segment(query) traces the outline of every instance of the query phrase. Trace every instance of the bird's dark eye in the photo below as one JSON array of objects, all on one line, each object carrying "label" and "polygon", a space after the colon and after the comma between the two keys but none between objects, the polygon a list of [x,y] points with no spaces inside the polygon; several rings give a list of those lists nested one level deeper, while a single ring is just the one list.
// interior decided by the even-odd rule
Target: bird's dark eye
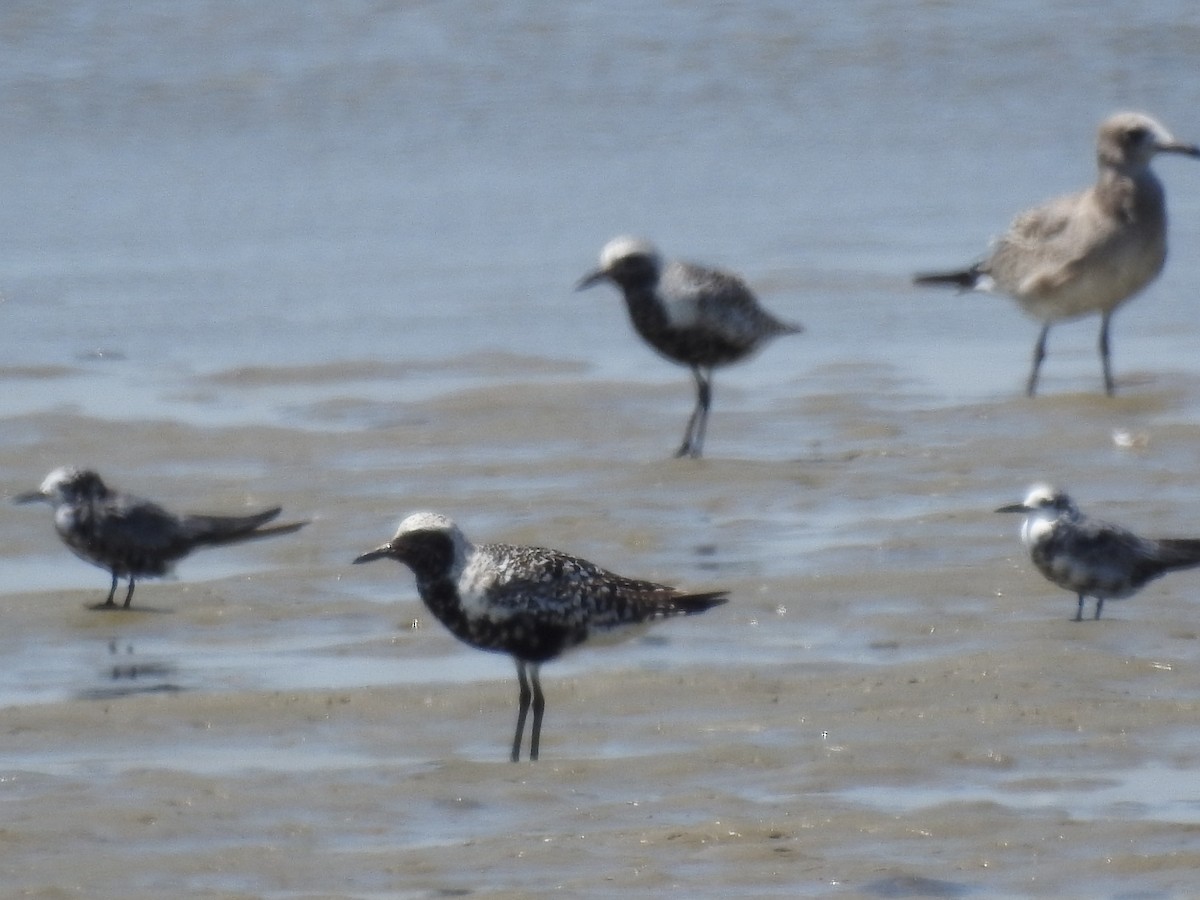
[{"label": "bird's dark eye", "polygon": [[1141,126],[1136,126],[1126,131],[1125,138],[1126,142],[1131,145],[1144,143],[1149,138],[1149,130]]},{"label": "bird's dark eye", "polygon": [[614,272],[622,274],[627,277],[641,277],[654,271],[654,263],[652,258],[641,254],[632,254],[621,259],[613,267]]}]

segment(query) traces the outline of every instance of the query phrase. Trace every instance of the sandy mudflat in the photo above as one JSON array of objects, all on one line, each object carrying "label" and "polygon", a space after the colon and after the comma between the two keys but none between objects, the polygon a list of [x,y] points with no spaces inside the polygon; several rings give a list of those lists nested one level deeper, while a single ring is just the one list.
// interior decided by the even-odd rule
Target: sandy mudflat
[{"label": "sandy mudflat", "polygon": [[[11,896],[313,896],[509,896],[556,891],[600,897],[616,889],[707,891],[737,895],[825,895],[834,884],[847,896],[1073,895],[1133,881],[1179,897],[1200,859],[1195,848],[1200,809],[1187,790],[1197,757],[1186,724],[1197,715],[1196,681],[1184,692],[1162,662],[1112,659],[1071,639],[1067,674],[1054,641],[1029,635],[1030,654],[966,653],[926,662],[868,666],[819,665],[632,671],[549,679],[550,708],[543,762],[515,765],[502,761],[511,719],[513,684],[402,686],[331,691],[162,694],[7,709],[0,718],[6,745],[3,874]],[[1155,698],[1167,686],[1194,699]]]},{"label": "sandy mudflat", "polygon": [[[1182,381],[1110,405],[1085,395],[931,409],[862,399],[808,400],[773,410],[758,427],[730,391],[710,437],[714,458],[697,463],[662,458],[676,433],[642,412],[647,401],[674,409],[670,392],[572,384],[531,386],[520,423],[496,415],[498,402],[521,402],[520,387],[466,392],[399,408],[398,423],[347,429],[201,429],[55,415],[20,420],[26,442],[2,460],[12,485],[36,483],[57,446],[76,446],[82,458],[128,458],[111,480],[184,508],[225,509],[276,501],[314,523],[296,537],[199,555],[181,565],[178,580],[140,585],[136,612],[110,615],[84,609],[107,589],[106,575],[71,558],[52,535],[46,509],[12,508],[2,516],[7,563],[20,588],[2,596],[0,762],[0,868],[4,897],[266,897],[609,896],[616,890],[732,896],[950,897],[1187,895],[1200,859],[1200,677],[1195,575],[1172,575],[1094,622],[1070,623],[1075,601],[1030,571],[1009,518],[990,511],[1020,496],[1033,474],[1054,477],[1055,441],[1074,451],[1071,484],[1084,506],[1142,529],[1175,534],[1200,529],[1198,490],[1186,473],[1199,433],[1185,418],[1195,387]],[[544,670],[548,709],[540,763],[506,762],[517,693],[510,662],[458,646],[419,607],[411,579],[399,566],[350,567],[350,558],[386,537],[402,513],[427,505],[449,511],[479,538],[552,543],[632,574],[732,590],[733,602],[693,620],[669,622],[629,644],[580,652]],[[824,435],[772,460],[755,435],[790,423],[796,433]],[[605,424],[611,438],[573,440],[562,433],[562,409]],[[1141,423],[1149,444],[1133,452],[1112,442],[1113,427]],[[382,418],[383,401],[358,401],[353,417]],[[1069,436],[1054,424],[1055,412],[1073,417]],[[721,457],[745,442],[751,458]],[[467,440],[488,433],[490,453]]]},{"label": "sandy mudflat", "polygon": [[[1184,141],[1200,141],[1196,3],[744,3],[244,2],[240,0],[59,0],[0,7],[0,900],[216,898],[697,897],[1191,900],[1200,894],[1200,571],[1166,577],[1095,622],[1069,623],[1076,601],[1032,572],[1012,518],[993,514],[1043,478],[1067,486],[1086,510],[1152,534],[1200,537],[1200,316],[1200,166],[1182,157],[1155,161],[1170,205],[1170,254],[1161,277],[1116,317],[1111,341],[1118,397],[1102,397],[1094,318],[1054,327],[1037,399],[1021,397],[1037,327],[1004,298],[917,289],[911,274],[969,264],[1019,210],[1090,182],[1096,124],[1118,109],[1146,110]],[[629,575],[732,592],[728,606],[547,665],[543,760],[508,764],[517,690],[511,662],[460,647],[421,609],[410,576],[394,564],[349,565],[420,508],[451,514],[474,539],[549,544]],[[573,290],[615,234],[650,238],[666,255],[737,271],[772,312],[807,329],[716,375],[704,461],[671,460],[695,395],[690,375],[638,341],[615,289]],[[293,537],[196,554],[168,581],[139,584],[132,613],[92,613],[109,578],[63,549],[46,509],[4,503],[64,463],[93,465],[114,484],[182,510],[231,513],[278,504],[313,523]]]}]

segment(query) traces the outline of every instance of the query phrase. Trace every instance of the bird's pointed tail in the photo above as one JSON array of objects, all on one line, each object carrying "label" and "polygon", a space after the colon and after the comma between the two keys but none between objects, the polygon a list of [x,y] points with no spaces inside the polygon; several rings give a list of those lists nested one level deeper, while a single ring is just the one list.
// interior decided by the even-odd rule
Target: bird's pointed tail
[{"label": "bird's pointed tail", "polygon": [[212,546],[292,533],[305,526],[307,521],[288,523],[265,528],[260,527],[276,518],[281,513],[281,507],[275,507],[255,514],[244,516],[185,515],[182,524],[196,544]]},{"label": "bird's pointed tail", "polygon": [[772,318],[771,323],[772,331],[773,335],[780,336],[795,334],[802,334],[805,330],[804,326],[797,322],[785,321]]},{"label": "bird's pointed tail", "polygon": [[956,287],[963,291],[975,289],[980,283],[984,276],[978,264],[967,269],[948,272],[932,273],[920,273],[914,276],[913,283],[917,285],[946,285]]},{"label": "bird's pointed tail", "polygon": [[716,606],[722,605],[728,601],[728,591],[721,590],[708,592],[681,594],[674,596],[671,601],[673,611],[686,615],[690,615],[703,612]]},{"label": "bird's pointed tail", "polygon": [[1159,553],[1159,561],[1168,569],[1175,569],[1188,568],[1200,565],[1200,539],[1161,539],[1157,541]]}]

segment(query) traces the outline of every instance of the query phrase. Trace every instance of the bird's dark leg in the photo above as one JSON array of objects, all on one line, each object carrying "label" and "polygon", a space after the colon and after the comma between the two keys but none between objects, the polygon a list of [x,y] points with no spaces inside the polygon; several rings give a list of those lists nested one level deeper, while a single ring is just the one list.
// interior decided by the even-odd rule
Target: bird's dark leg
[{"label": "bird's dark leg", "polygon": [[702,372],[697,368],[698,390],[698,399],[700,414],[692,440],[691,456],[698,459],[701,455],[711,403],[712,391],[712,369],[708,368]]},{"label": "bird's dark leg", "polygon": [[540,683],[540,668],[539,664],[532,664],[531,669],[531,676],[533,691],[533,716],[529,757],[531,761],[537,760],[539,754],[540,734],[545,704],[544,697]]},{"label": "bird's dark leg", "polygon": [[1095,620],[1099,620],[1101,616],[1101,612],[1104,600],[1101,598],[1097,598],[1097,601],[1094,616]]},{"label": "bird's dark leg", "polygon": [[[529,684],[526,675],[526,663],[521,660],[516,660],[518,678],[520,687],[519,698],[519,708],[511,755],[511,761],[518,762],[525,723],[532,696]],[[535,721],[539,720],[538,715],[535,711]]]},{"label": "bird's dark leg", "polygon": [[1111,311],[1107,311],[1103,314],[1099,340],[1099,348],[1106,393],[1110,397],[1114,395],[1115,390],[1113,378],[1111,373],[1110,360],[1109,328],[1111,319]]},{"label": "bird's dark leg", "polygon": [[1082,621],[1082,617],[1085,599],[1084,594],[1078,594],[1078,602],[1077,613],[1073,621]]},{"label": "bird's dark leg", "polygon": [[1050,326],[1047,322],[1042,329],[1034,349],[1031,372],[1027,384],[1026,393],[1030,398],[1035,395],[1039,375],[1040,367],[1045,357],[1046,343]]},{"label": "bird's dark leg", "polygon": [[129,577],[129,584],[124,604],[124,608],[128,609],[130,606],[132,597],[134,592],[135,579],[132,573]]},{"label": "bird's dark leg", "polygon": [[693,365],[692,371],[697,387],[697,400],[686,427],[683,441],[675,454],[676,458],[696,455],[695,450],[694,433],[704,405],[705,385],[700,369]]},{"label": "bird's dark leg", "polygon": [[108,607],[115,607],[114,597],[118,583],[118,574],[113,570],[110,592],[103,606]]}]

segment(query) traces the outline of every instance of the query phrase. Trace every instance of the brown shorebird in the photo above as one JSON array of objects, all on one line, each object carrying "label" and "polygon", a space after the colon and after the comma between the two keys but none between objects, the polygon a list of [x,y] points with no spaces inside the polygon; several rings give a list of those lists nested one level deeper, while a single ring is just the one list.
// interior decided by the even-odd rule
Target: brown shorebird
[{"label": "brown shorebird", "polygon": [[1149,165],[1158,152],[1200,156],[1200,148],[1177,141],[1155,120],[1143,114],[1126,112],[1109,117],[1100,127],[1097,140],[1098,174],[1096,183],[1081,192],[1055,199],[1020,215],[984,260],[962,271],[917,275],[916,284],[946,284],[964,289],[995,290],[1012,296],[1025,312],[1042,323],[1026,388],[1028,397],[1035,394],[1049,330],[1054,323],[1096,313],[1102,315],[1099,344],[1106,394],[1115,393],[1110,364],[1109,329],[1113,313],[1155,279],[1165,263],[1167,222],[1163,187]]}]

